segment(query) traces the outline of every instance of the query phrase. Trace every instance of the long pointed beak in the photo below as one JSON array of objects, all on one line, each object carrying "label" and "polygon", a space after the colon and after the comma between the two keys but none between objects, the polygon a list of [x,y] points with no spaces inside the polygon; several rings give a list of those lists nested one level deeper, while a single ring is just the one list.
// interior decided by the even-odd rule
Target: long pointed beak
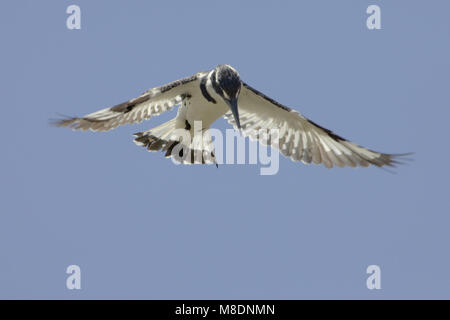
[{"label": "long pointed beak", "polygon": [[239,120],[238,105],[238,99],[236,98],[232,98],[231,100],[227,101],[228,106],[229,104],[230,109],[232,112],[238,129],[241,130],[240,119]]}]

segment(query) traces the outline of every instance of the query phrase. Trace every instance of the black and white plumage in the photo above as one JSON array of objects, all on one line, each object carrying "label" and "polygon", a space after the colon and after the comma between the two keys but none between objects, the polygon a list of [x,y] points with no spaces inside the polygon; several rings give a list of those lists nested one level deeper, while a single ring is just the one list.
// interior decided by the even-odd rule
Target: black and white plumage
[{"label": "black and white plumage", "polygon": [[[73,118],[57,121],[56,125],[82,130],[105,131],[113,129],[120,125],[131,123],[137,123],[171,109],[175,106],[180,105],[175,118],[153,129],[135,134],[135,142],[151,151],[163,150],[168,158],[181,141],[171,139],[171,133],[176,129],[186,130],[193,134],[193,125],[195,121],[202,121],[202,130],[206,130],[218,119],[223,116],[244,135],[259,140],[258,130],[279,129],[279,140],[265,137],[267,143],[279,149],[283,155],[293,160],[308,163],[323,164],[330,169],[334,166],[343,167],[347,166],[351,167],[375,165],[379,167],[386,166],[393,166],[399,162],[395,159],[400,155],[386,154],[370,150],[347,140],[320,126],[293,110],[264,95],[241,80],[237,71],[229,65],[220,65],[211,71],[198,73],[190,77],[175,81],[163,86],[150,89],[138,97],[121,104],[92,113],[79,118]],[[202,159],[194,159],[193,154],[185,159],[184,163],[214,163],[214,149],[202,150]],[[187,149],[181,149],[181,153],[195,149],[193,144],[182,142]]]}]

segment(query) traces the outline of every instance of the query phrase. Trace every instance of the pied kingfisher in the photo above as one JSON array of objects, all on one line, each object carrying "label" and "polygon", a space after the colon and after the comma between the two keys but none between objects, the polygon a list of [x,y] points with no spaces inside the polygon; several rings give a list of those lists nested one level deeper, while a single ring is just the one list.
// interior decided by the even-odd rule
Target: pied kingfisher
[{"label": "pied kingfisher", "polygon": [[[268,144],[279,149],[282,154],[292,160],[325,165],[327,168],[348,166],[353,167],[374,165],[380,167],[385,165],[393,166],[399,162],[397,157],[405,154],[386,154],[367,149],[345,139],[322,127],[295,111],[270,98],[242,81],[237,71],[229,65],[220,65],[208,72],[201,72],[189,77],[172,82],[166,85],[150,89],[139,96],[126,102],[80,117],[58,120],[54,125],[84,130],[107,131],[124,124],[137,123],[181,105],[175,118],[155,128],[135,134],[135,143],[145,147],[150,151],[164,150],[166,157],[170,157],[175,146],[181,141],[170,137],[175,130],[185,130],[192,135],[194,122],[201,121],[202,131],[207,130],[218,119],[223,116],[245,136],[261,140],[259,135],[254,133],[262,130],[279,129],[277,143],[271,143],[270,134],[266,137]],[[195,161],[193,156],[184,158],[184,163],[215,163],[214,154],[212,149],[209,160],[202,156],[200,162]],[[179,156],[183,156],[183,148]]]}]

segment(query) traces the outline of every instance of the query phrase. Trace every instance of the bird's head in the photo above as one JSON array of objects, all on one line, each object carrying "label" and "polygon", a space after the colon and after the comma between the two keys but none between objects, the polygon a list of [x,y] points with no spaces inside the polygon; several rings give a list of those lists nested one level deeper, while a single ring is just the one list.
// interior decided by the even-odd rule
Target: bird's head
[{"label": "bird's head", "polygon": [[241,80],[237,71],[232,67],[228,65],[218,65],[215,70],[215,77],[214,81],[217,87],[215,88],[218,93],[229,107],[233,114],[238,129],[241,129],[239,118],[238,107],[238,99],[240,92],[242,84]]}]

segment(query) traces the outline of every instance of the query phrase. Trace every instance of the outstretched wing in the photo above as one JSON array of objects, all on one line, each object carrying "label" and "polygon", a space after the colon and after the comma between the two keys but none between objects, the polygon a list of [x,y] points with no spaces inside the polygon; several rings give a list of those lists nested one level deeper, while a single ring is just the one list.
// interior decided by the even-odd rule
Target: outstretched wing
[{"label": "outstretched wing", "polygon": [[78,117],[54,121],[53,125],[71,128],[75,130],[79,129],[83,130],[106,131],[113,129],[120,125],[140,122],[149,119],[151,116],[158,115],[168,110],[181,103],[184,97],[190,95],[195,85],[196,81],[204,73],[199,73],[190,77],[181,79],[170,83],[166,85],[148,90],[138,97],[112,107],[103,109],[93,113],[91,113],[79,118]]},{"label": "outstretched wing", "polygon": [[[347,166],[354,167],[358,166],[366,167],[371,164],[380,167],[385,165],[392,166],[398,163],[395,159],[396,155],[380,153],[360,146],[341,137],[309,120],[296,111],[285,106],[268,97],[245,83],[244,82],[239,98],[239,116],[243,134],[253,139],[257,139],[261,142],[265,141],[273,147],[277,147],[283,155],[290,158],[294,161],[300,161],[307,163],[323,164],[330,169],[334,166],[343,167]],[[236,126],[233,115],[229,111],[225,116],[232,125]],[[275,135],[271,136],[270,129],[278,129],[278,143]],[[267,132],[263,140],[260,130]]]}]

